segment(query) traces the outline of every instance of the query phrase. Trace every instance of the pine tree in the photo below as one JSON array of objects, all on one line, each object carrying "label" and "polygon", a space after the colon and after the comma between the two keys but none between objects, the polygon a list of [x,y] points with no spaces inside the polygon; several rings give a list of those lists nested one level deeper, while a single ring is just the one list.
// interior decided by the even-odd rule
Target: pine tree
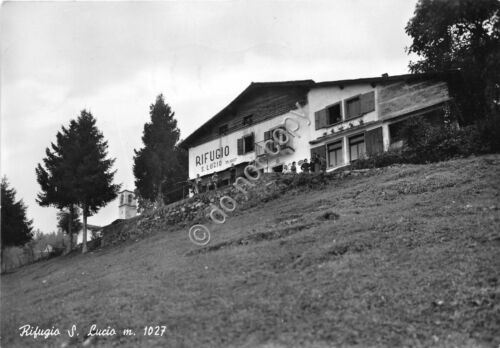
[{"label": "pine tree", "polygon": [[151,122],[145,124],[142,139],[144,147],[139,150],[134,150],[134,165],[133,169],[135,178],[135,184],[140,197],[139,201],[146,199],[152,201],[161,199],[165,204],[176,200],[182,197],[182,187],[178,184],[185,181],[187,177],[187,155],[185,151],[176,146],[179,139],[180,133],[174,113],[169,105],[165,103],[164,97],[160,94],[156,99],[156,102],[150,106],[150,116]]},{"label": "pine tree", "polygon": [[77,120],[71,120],[68,130],[63,127],[63,132],[57,135],[57,145],[52,144],[52,151],[47,149],[47,157],[44,161],[45,168],[38,164],[37,173],[37,178],[42,188],[38,201],[43,205],[54,205],[60,209],[66,207],[70,209],[75,205],[79,206],[82,210],[83,218],[83,230],[82,253],[87,252],[87,217],[97,213],[99,209],[116,198],[120,185],[112,184],[115,172],[111,171],[115,159],[107,159],[107,144],[102,134],[96,126],[96,121],[90,112],[83,110]]},{"label": "pine tree", "polygon": [[16,201],[16,191],[14,188],[10,188],[7,178],[3,177],[1,181],[1,217],[1,243],[2,255],[5,248],[9,246],[20,246],[25,244],[32,240],[33,236],[33,229],[32,224],[33,220],[28,220],[26,213],[26,209],[27,209],[22,200]]},{"label": "pine tree", "polygon": [[[43,166],[38,164],[36,170],[37,180],[41,187],[41,191],[37,196],[37,203],[42,206],[53,206],[61,210],[74,211],[74,205],[77,201],[76,191],[74,190],[76,181],[73,175],[73,169],[69,161],[73,153],[75,145],[71,142],[75,139],[74,131],[63,127],[56,135],[56,144],[51,143],[51,149],[46,148],[46,158],[43,159]],[[68,232],[70,239],[73,233],[72,229],[72,225],[68,225]]]}]

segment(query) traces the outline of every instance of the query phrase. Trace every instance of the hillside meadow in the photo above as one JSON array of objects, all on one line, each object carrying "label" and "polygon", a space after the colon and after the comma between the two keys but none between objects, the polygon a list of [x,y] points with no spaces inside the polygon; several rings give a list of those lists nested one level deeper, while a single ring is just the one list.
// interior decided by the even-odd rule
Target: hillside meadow
[{"label": "hillside meadow", "polygon": [[[224,225],[210,224],[213,240],[205,247],[196,246],[188,240],[188,227],[178,225],[157,231],[145,237],[80,255],[76,253],[33,264],[1,277],[1,347],[123,346],[128,347],[398,347],[499,347],[500,340],[500,155],[489,155],[425,165],[397,165],[337,180],[315,189],[295,188],[271,201],[231,213]],[[20,336],[22,325],[61,331],[59,335],[47,337]],[[102,335],[85,338],[93,324]],[[76,328],[74,337],[68,337],[73,324]]]}]

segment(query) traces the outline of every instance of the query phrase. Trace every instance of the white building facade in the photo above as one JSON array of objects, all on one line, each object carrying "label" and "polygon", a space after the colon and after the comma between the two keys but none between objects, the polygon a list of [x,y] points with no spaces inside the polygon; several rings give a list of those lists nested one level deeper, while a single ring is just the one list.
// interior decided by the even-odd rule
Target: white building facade
[{"label": "white building facade", "polygon": [[[254,161],[260,155],[265,155],[264,146],[265,141],[271,139],[275,129],[285,127],[284,120],[295,128],[299,123],[298,136],[290,136],[286,146],[281,146],[280,151],[271,144],[267,145],[270,152],[277,153],[265,156],[263,160],[267,165],[266,171],[270,171],[275,167],[300,161],[310,156],[309,149],[310,131],[306,120],[291,112],[288,112],[273,118],[226,135],[222,135],[218,138],[196,146],[189,148],[189,177],[194,178],[198,175],[203,176],[230,169],[232,165],[237,166]],[[308,112],[306,108],[299,108],[297,112]],[[277,132],[276,137],[284,136],[282,132]],[[307,117],[307,113],[303,115]]]},{"label": "white building facade", "polygon": [[[290,166],[295,161],[298,169],[304,159],[310,159],[314,153],[324,159],[329,171],[345,166],[358,159],[376,154],[401,145],[401,141],[398,131],[408,118],[420,115],[441,121],[452,99],[448,87],[450,73],[432,74],[405,75],[323,82],[317,83],[311,80],[263,83],[253,83],[225,108],[188,137],[181,145],[189,151],[189,179],[199,176],[207,181],[212,174],[217,172],[222,180],[230,181],[232,175],[241,175],[244,166],[257,159],[266,164],[265,171],[281,171],[284,165]],[[282,142],[289,140],[278,148],[270,142],[273,138]],[[273,131],[277,128],[288,129],[294,132]],[[266,145],[269,151],[263,151]]]}]

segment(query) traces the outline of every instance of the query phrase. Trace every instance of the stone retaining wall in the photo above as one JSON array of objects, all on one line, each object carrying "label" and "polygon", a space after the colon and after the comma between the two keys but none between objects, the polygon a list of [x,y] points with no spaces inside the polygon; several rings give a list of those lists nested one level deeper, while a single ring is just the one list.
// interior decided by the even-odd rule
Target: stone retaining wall
[{"label": "stone retaining wall", "polygon": [[257,205],[261,202],[265,202],[278,197],[283,193],[302,186],[307,187],[314,187],[325,184],[326,180],[340,180],[349,176],[367,175],[370,170],[342,170],[324,175],[300,174],[263,174],[261,178],[255,182],[255,186],[247,189],[248,194],[245,198],[245,195],[232,186],[222,188],[197,195],[188,199],[159,208],[131,219],[118,221],[103,228],[102,246],[110,245],[127,240],[135,240],[154,231],[163,230],[167,231],[174,226],[188,227],[194,224],[207,222],[212,204],[219,206],[220,197],[228,196],[236,200],[238,204],[237,210],[244,210]]},{"label": "stone retaining wall", "polygon": [[146,213],[131,219],[118,221],[111,225],[104,227],[102,243],[103,246],[112,244],[129,239],[134,239],[145,234],[149,234],[152,230],[167,229],[174,225],[178,225],[185,226],[197,223],[203,223],[209,216],[211,209],[211,204],[219,206],[220,197],[227,196],[237,200],[239,209],[245,209],[251,206],[256,205],[258,201],[265,200],[276,192],[278,187],[273,181],[278,177],[273,174],[264,174],[261,179],[255,182],[255,186],[247,189],[248,193],[248,200],[245,195],[232,186],[224,187],[216,190],[203,193],[182,201],[173,203]]}]

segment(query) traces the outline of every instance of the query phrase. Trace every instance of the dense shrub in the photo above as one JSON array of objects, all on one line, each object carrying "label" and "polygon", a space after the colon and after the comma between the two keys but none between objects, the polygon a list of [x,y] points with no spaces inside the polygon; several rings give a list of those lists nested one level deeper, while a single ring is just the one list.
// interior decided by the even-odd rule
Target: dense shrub
[{"label": "dense shrub", "polygon": [[477,143],[479,153],[496,153],[500,152],[500,113],[496,114],[485,119],[481,120],[474,126],[476,130],[477,136]]},{"label": "dense shrub", "polygon": [[397,163],[407,163],[408,161],[405,156],[405,152],[401,149],[391,149],[386,152],[381,153],[371,156],[367,158],[361,158],[351,163],[351,168],[356,169],[370,168],[383,167],[391,165]]},{"label": "dense shrub", "polygon": [[276,181],[277,181],[278,186],[283,187],[287,190],[291,188],[297,188],[306,186],[309,188],[315,188],[320,186],[324,184],[326,180],[325,176],[321,174],[315,174],[299,173],[297,174],[288,174],[279,176]]},{"label": "dense shrub", "polygon": [[457,157],[489,153],[500,153],[500,116],[496,115],[483,119],[472,125],[460,128],[452,124],[432,125],[422,117],[416,117],[408,120],[401,131],[402,137],[405,141],[403,149],[392,150],[365,158],[360,159],[353,163],[352,167],[356,169],[365,168],[382,167],[397,163],[412,163],[419,164],[446,160]]}]

